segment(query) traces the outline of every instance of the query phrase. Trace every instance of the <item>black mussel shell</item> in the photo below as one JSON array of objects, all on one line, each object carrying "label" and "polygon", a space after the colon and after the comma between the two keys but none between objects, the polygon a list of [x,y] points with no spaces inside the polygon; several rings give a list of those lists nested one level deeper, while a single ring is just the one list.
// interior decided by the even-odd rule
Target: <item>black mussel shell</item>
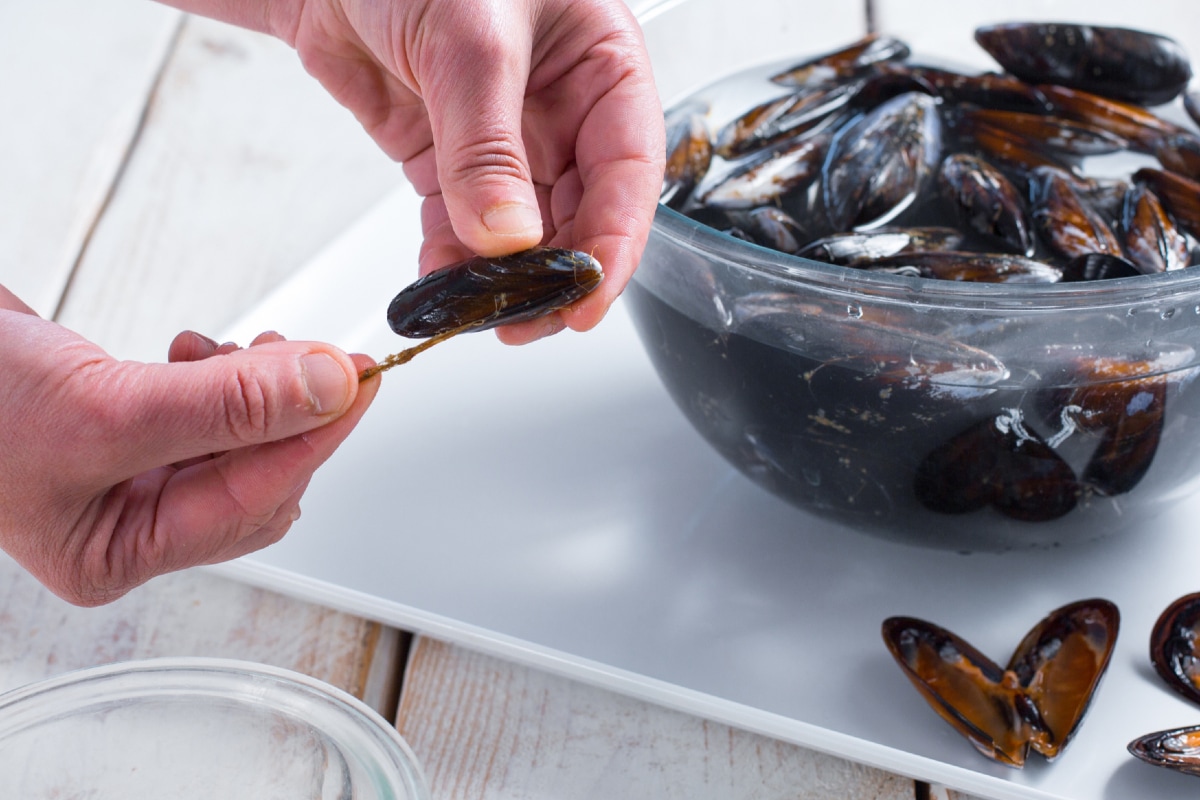
[{"label": "black mussel shell", "polygon": [[815,57],[794,65],[772,76],[770,80],[781,85],[809,87],[824,84],[863,73],[875,65],[884,62],[903,60],[909,56],[911,50],[904,42],[893,37],[876,34],[869,35],[847,46],[821,56]]},{"label": "black mussel shell", "polygon": [[1030,186],[1031,214],[1035,229],[1049,248],[1060,256],[1069,259],[1093,253],[1106,253],[1116,256],[1123,254],[1120,241],[1108,223],[1078,190],[1070,174],[1054,169],[1042,168],[1034,171]]},{"label": "black mussel shell", "polygon": [[687,203],[694,189],[707,173],[711,163],[713,150],[708,128],[707,109],[688,105],[668,112],[666,119],[666,163],[660,202],[676,210],[682,209]]},{"label": "black mussel shell", "polygon": [[1073,470],[1044,439],[1026,428],[1018,410],[994,418],[982,420],[939,445],[927,454],[918,466],[914,482],[914,493],[919,502],[932,511],[948,514],[961,514],[980,510],[990,506],[1009,518],[1032,522],[1041,522],[1060,518],[1075,508],[1084,488],[1077,480]]},{"label": "black mussel shell", "polygon": [[598,261],[587,253],[560,248],[537,247],[509,256],[488,258],[477,256],[427,274],[397,294],[388,308],[388,324],[396,334],[411,338],[431,337],[469,326],[477,330],[533,319],[569,305],[595,289],[603,279],[603,271]]},{"label": "black mussel shell", "polygon": [[1037,87],[1053,108],[1053,113],[1083,122],[1114,134],[1129,142],[1131,149],[1152,155],[1164,138],[1187,133],[1185,129],[1135,104],[1064,86],[1044,84]]},{"label": "black mussel shell", "polygon": [[1185,91],[1183,104],[1187,113],[1196,125],[1200,125],[1200,87]]},{"label": "black mussel shell", "polygon": [[1030,748],[1051,760],[1062,752],[1078,728],[1109,663],[1119,630],[1119,613],[1115,605],[1101,598],[1076,602],[1053,611],[1024,636],[1004,670],[963,639],[938,625],[910,617],[891,617],[882,623],[882,634],[887,647],[908,678],[940,716],[962,734],[984,755],[1012,767],[1023,767]]},{"label": "black mussel shell", "polygon": [[1191,255],[1187,237],[1178,228],[1157,197],[1149,187],[1142,185],[1132,185],[1126,192],[1123,203],[1121,228],[1124,232],[1125,253],[1140,273],[1151,274],[1184,268],[1190,264]]},{"label": "black mussel shell", "polygon": [[1130,754],[1151,765],[1168,768],[1191,775],[1200,776],[1200,725],[1156,732],[1138,738],[1128,744],[1127,749]]},{"label": "black mussel shell", "polygon": [[822,172],[824,202],[830,223],[836,232],[858,227],[867,228],[886,224],[914,203],[940,162],[942,143],[941,123],[936,99],[922,93],[906,93],[890,100],[839,131],[832,144]]},{"label": "black mussel shell", "polygon": [[1200,704],[1200,593],[1193,593],[1177,599],[1160,615],[1152,630],[1150,642],[1150,658],[1157,672],[1172,689],[1191,702]]},{"label": "black mussel shell", "polygon": [[1132,277],[1143,274],[1139,267],[1125,258],[1107,253],[1085,253],[1069,259],[1063,267],[1061,273],[1063,282],[1103,280],[1114,278]]},{"label": "black mussel shell", "polygon": [[976,30],[975,39],[1005,70],[1030,83],[1053,83],[1145,105],[1156,105],[1170,101],[1185,88],[1192,75],[1187,55],[1178,43],[1164,36],[1124,28],[1064,23],[1039,23],[1027,22],[985,26]]},{"label": "black mussel shell", "polygon": [[807,186],[819,173],[832,137],[832,132],[814,132],[801,135],[760,151],[740,162],[714,184],[703,190],[699,201],[705,205],[728,209],[753,207],[778,202],[783,196]]},{"label": "black mussel shell", "polygon": [[938,226],[905,228],[887,226],[866,231],[832,234],[809,242],[796,254],[801,257],[844,266],[855,266],[869,263],[878,259],[911,253],[956,250],[963,244],[964,235],[954,228]]},{"label": "black mussel shell", "polygon": [[1190,134],[1181,134],[1164,138],[1153,153],[1165,169],[1193,180],[1200,180],[1200,138]]},{"label": "black mussel shell", "polygon": [[969,154],[959,153],[950,155],[943,160],[938,173],[938,184],[942,195],[953,207],[960,221],[967,227],[993,241],[1000,242],[1015,252],[1030,257],[1035,253],[1036,242],[1021,193],[1003,172],[983,159]]},{"label": "black mussel shell", "polygon": [[1149,168],[1142,168],[1133,175],[1135,182],[1148,186],[1180,227],[1195,237],[1200,237],[1200,181],[1193,180],[1171,172]]},{"label": "black mussel shell", "polygon": [[1030,283],[1043,284],[1060,282],[1064,273],[1056,266],[1015,254],[948,251],[933,251],[902,254],[854,264],[861,269],[884,270],[898,274],[931,279],[985,283]]}]

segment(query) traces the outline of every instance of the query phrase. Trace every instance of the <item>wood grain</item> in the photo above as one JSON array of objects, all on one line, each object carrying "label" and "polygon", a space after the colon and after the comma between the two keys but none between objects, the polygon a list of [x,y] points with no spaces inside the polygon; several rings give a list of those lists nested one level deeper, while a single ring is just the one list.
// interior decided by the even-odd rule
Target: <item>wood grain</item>
[{"label": "wood grain", "polygon": [[[217,336],[272,288],[376,202],[401,179],[400,169],[377,148],[348,111],[336,104],[302,68],[295,53],[276,39],[193,16],[187,22],[153,99],[134,152],[82,260],[58,320],[120,357],[148,361],[162,360],[172,336],[186,327]],[[396,267],[415,276],[416,264]]]},{"label": "wood grain", "polygon": [[0,555],[0,666],[0,691],[76,669],[119,661],[170,656],[196,656],[233,658],[280,666],[316,677],[358,696],[381,697],[387,694],[372,683],[372,662],[376,652],[396,659],[391,650],[396,634],[372,622],[224,579],[205,571],[194,570],[158,578],[109,605],[89,610],[71,606],[50,593],[8,557]]},{"label": "wood grain", "polygon": [[484,800],[492,798],[611,798],[659,800],[715,798],[738,800],[845,798],[911,800],[914,790],[912,781],[833,757],[674,711],[424,637],[416,637],[406,671],[404,691],[397,715],[397,727],[422,761],[436,800]]},{"label": "wood grain", "polygon": [[148,91],[166,54],[181,16],[178,12],[145,0],[42,0],[0,3],[0,139],[0,281],[44,316],[52,315],[80,251],[131,145]]}]

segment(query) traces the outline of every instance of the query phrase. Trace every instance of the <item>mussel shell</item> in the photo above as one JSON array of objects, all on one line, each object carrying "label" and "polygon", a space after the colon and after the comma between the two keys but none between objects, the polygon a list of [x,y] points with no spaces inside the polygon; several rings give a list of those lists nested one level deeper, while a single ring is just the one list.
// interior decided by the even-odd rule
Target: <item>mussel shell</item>
[{"label": "mussel shell", "polygon": [[1010,75],[998,73],[967,74],[942,68],[908,63],[886,63],[877,65],[874,76],[863,89],[863,93],[883,93],[887,87],[908,85],[936,97],[951,105],[969,105],[986,109],[1001,109],[1034,113],[1047,113],[1050,109],[1050,105],[1039,89]]},{"label": "mussel shell", "polygon": [[955,435],[928,453],[919,464],[914,481],[914,494],[922,505],[935,512],[953,514],[972,512],[991,506],[1004,515],[1019,520],[1038,522],[1060,518],[1075,508],[1083,490],[1070,466],[1040,437],[1025,427],[1017,410],[993,419],[985,419]]},{"label": "mussel shell", "polygon": [[1157,147],[1154,154],[1165,169],[1193,180],[1200,180],[1200,139],[1190,134],[1182,134],[1165,138]]},{"label": "mussel shell", "polygon": [[1125,28],[1065,23],[1030,23],[1009,23],[978,28],[975,33],[976,40],[1005,70],[1030,83],[1053,83],[1145,105],[1156,105],[1170,101],[1184,89],[1192,75],[1187,55],[1178,43],[1164,36]]},{"label": "mussel shell", "polygon": [[1179,598],[1164,610],[1153,626],[1150,641],[1150,658],[1155,669],[1169,687],[1191,702],[1200,704],[1200,593],[1192,593]]},{"label": "mussel shell", "polygon": [[1107,253],[1085,253],[1072,258],[1065,263],[1061,271],[1063,282],[1089,281],[1131,277],[1143,274],[1137,265],[1125,258]]},{"label": "mussel shell", "polygon": [[954,207],[960,219],[965,226],[995,241],[1002,242],[1017,253],[1027,256],[1034,255],[1036,244],[1022,197],[1016,187],[1001,171],[984,160],[970,154],[958,153],[946,157],[939,168],[938,181],[942,196]]},{"label": "mussel shell", "polygon": [[714,142],[714,151],[723,158],[732,159],[743,156],[818,127],[847,105],[860,88],[862,80],[850,80],[808,89],[801,89],[759,104],[723,126],[717,131]]},{"label": "mussel shell", "polygon": [[886,224],[913,204],[940,161],[942,141],[940,118],[935,98],[919,93],[906,93],[890,100],[839,131],[833,140],[822,174],[823,197],[829,221],[836,232],[855,227],[867,228]]},{"label": "mussel shell", "polygon": [[736,228],[744,233],[749,240],[764,247],[786,253],[795,253],[800,246],[801,242],[808,238],[801,224],[785,211],[774,206],[762,206],[746,211],[731,212],[730,216]]},{"label": "mussel shell", "polygon": [[897,228],[887,226],[866,231],[832,234],[809,242],[796,254],[801,257],[846,266],[854,266],[878,259],[910,253],[949,250],[957,250],[963,242],[964,235],[954,228],[936,226],[930,227]]},{"label": "mussel shell", "polygon": [[1016,254],[949,251],[931,251],[890,256],[856,264],[859,268],[881,270],[933,279],[987,283],[1056,283],[1062,279],[1062,270],[1052,265]]},{"label": "mussel shell", "polygon": [[713,151],[707,123],[707,109],[701,109],[691,106],[685,106],[668,112],[666,120],[666,151],[667,157],[660,202],[679,211],[686,205],[694,189],[707,173],[711,164]]},{"label": "mussel shell", "polygon": [[1104,599],[1089,599],[1063,606],[1045,617],[1023,639],[1004,670],[963,639],[938,625],[911,617],[890,617],[882,623],[882,634],[889,651],[916,688],[944,720],[969,739],[981,753],[1009,766],[1021,767],[1030,748],[1052,760],[1062,752],[1078,728],[1110,660],[1119,630],[1119,613],[1115,605]]},{"label": "mussel shell", "polygon": [[1006,137],[1018,139],[1027,147],[1072,156],[1090,156],[1114,153],[1126,149],[1130,144],[1123,137],[1087,122],[1073,120],[1044,113],[1039,114],[1008,110],[962,107],[955,111],[961,129],[970,130],[976,126],[986,126],[1004,132]]},{"label": "mussel shell", "polygon": [[1190,89],[1184,93],[1183,104],[1186,112],[1196,125],[1200,125],[1200,88]]},{"label": "mussel shell", "polygon": [[1077,192],[1070,176],[1054,169],[1040,169],[1035,171],[1031,183],[1031,216],[1035,228],[1050,249],[1068,259],[1092,253],[1107,253],[1118,257],[1122,255],[1121,243],[1109,225],[1093,207]]},{"label": "mussel shell", "polygon": [[717,182],[702,191],[699,201],[705,205],[728,209],[747,208],[778,202],[784,195],[803,188],[818,175],[832,137],[831,131],[804,134],[761,151],[734,167]]},{"label": "mussel shell", "polygon": [[1153,191],[1145,185],[1132,185],[1126,193],[1122,211],[1122,223],[1125,251],[1129,259],[1142,274],[1151,274],[1184,268],[1190,264],[1190,250],[1186,236],[1177,227]]},{"label": "mussel shell", "polygon": [[1133,176],[1135,183],[1140,183],[1149,187],[1181,228],[1195,237],[1200,237],[1200,182],[1169,172],[1148,168],[1144,168],[1137,171]]},{"label": "mussel shell", "polygon": [[1129,743],[1127,749],[1130,754],[1151,765],[1168,768],[1191,775],[1200,776],[1200,726],[1190,726],[1147,734]]},{"label": "mussel shell", "polygon": [[427,338],[467,326],[480,330],[536,318],[566,306],[588,294],[602,282],[603,272],[600,263],[589,254],[561,248],[536,247],[510,256],[488,258],[476,256],[429,273],[408,286],[395,296],[388,308],[388,324],[397,335],[413,338]]},{"label": "mussel shell", "polygon": [[873,33],[847,46],[826,54],[802,61],[772,76],[771,81],[782,85],[804,87],[824,84],[842,78],[854,76],[881,62],[899,61],[908,57],[910,53],[908,45],[896,38]]},{"label": "mussel shell", "polygon": [[1037,87],[1057,114],[1086,123],[1117,135],[1129,142],[1132,149],[1152,155],[1164,138],[1187,133],[1185,129],[1156,115],[1140,106],[1078,89],[1055,85],[1043,84]]}]

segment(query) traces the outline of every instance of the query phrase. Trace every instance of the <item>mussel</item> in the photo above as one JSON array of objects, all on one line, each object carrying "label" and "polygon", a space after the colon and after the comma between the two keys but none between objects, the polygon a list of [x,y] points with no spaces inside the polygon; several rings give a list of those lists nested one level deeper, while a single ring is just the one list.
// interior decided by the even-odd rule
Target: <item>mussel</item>
[{"label": "mussel", "polygon": [[1122,226],[1125,252],[1141,273],[1150,274],[1184,268],[1190,264],[1190,250],[1186,236],[1178,228],[1157,197],[1146,185],[1130,186],[1125,196],[1122,211]]},{"label": "mussel", "polygon": [[1145,105],[1156,105],[1170,101],[1184,89],[1191,77],[1190,63],[1185,52],[1177,42],[1164,36],[1125,28],[1081,24],[1017,22],[982,27],[976,30],[975,39],[1005,70],[1030,83],[1053,83]]},{"label": "mussel", "polygon": [[1164,610],[1153,627],[1150,642],[1150,657],[1154,668],[1172,690],[1194,703],[1200,704],[1200,592],[1180,597]]},{"label": "mussel", "polygon": [[824,202],[830,223],[837,232],[853,228],[867,228],[886,224],[914,203],[940,162],[942,141],[940,116],[934,99],[923,93],[906,93],[890,100],[839,131],[830,148],[822,175]]},{"label": "mussel", "polygon": [[1070,466],[1047,441],[1026,426],[1020,409],[1008,409],[994,418],[981,420],[931,450],[918,465],[913,486],[915,497],[928,509],[944,514],[962,514],[990,507],[1008,517],[1029,522],[1040,522],[1060,518],[1074,509],[1084,491]]},{"label": "mussel", "polygon": [[[1154,668],[1170,688],[1191,702],[1200,704],[1200,592],[1179,597],[1162,612],[1153,627],[1150,639],[1150,657]],[[1200,726],[1193,725],[1144,735],[1130,742],[1126,748],[1132,755],[1152,765],[1169,768],[1188,774],[1200,776]]]},{"label": "mussel", "polygon": [[1070,175],[1051,168],[1041,168],[1034,171],[1030,189],[1031,199],[1031,215],[1035,228],[1052,251],[1068,259],[1091,253],[1105,253],[1120,257],[1123,253],[1121,244],[1111,227],[1077,191]]},{"label": "mussel", "polygon": [[823,55],[808,59],[793,65],[772,76],[770,80],[781,85],[801,87],[808,87],[827,84],[842,79],[857,76],[879,63],[904,59],[909,56],[910,50],[906,43],[893,37],[876,34],[869,35],[849,45]]},{"label": "mussel", "polygon": [[685,206],[697,184],[705,177],[711,164],[713,149],[708,129],[707,108],[701,108],[694,105],[685,105],[668,112],[665,123],[666,130],[667,156],[660,202],[677,210]]},{"label": "mussel", "polygon": [[567,249],[542,246],[507,256],[489,258],[476,256],[429,273],[408,286],[393,298],[386,313],[389,325],[396,334],[410,338],[426,338],[425,342],[389,357],[360,374],[360,381],[405,362],[434,344],[466,330],[483,330],[501,325],[535,319],[566,307],[594,290],[603,280],[603,271],[599,262],[590,254]]},{"label": "mussel", "polygon": [[1116,605],[1104,599],[1088,599],[1066,605],[1050,613],[1024,637],[1003,669],[965,640],[936,624],[901,615],[884,620],[881,635],[895,660],[932,708],[985,756],[1012,767],[1023,767],[1031,749],[1050,761],[1059,756],[1074,735],[1107,668],[1118,635],[1119,615]]},{"label": "mussel", "polygon": [[1129,743],[1127,747],[1129,753],[1143,761],[1156,766],[1167,767],[1186,774],[1200,776],[1200,726],[1190,726],[1181,728],[1160,731],[1142,736]]},{"label": "mussel", "polygon": [[1036,244],[1022,197],[1016,187],[1003,172],[981,158],[965,153],[951,154],[943,160],[938,173],[938,183],[943,197],[949,202],[964,225],[991,240],[1002,243],[1015,252],[1028,257],[1033,256]]}]

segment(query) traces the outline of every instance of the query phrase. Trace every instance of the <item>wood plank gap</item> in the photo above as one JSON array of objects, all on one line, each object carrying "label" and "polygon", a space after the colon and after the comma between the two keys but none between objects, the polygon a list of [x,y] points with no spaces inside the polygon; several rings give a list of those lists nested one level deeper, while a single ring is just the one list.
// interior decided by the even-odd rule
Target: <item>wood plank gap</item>
[{"label": "wood plank gap", "polygon": [[188,18],[187,14],[180,14],[165,46],[135,123],[125,144],[108,186],[96,208],[81,237],[51,319],[57,321],[65,309],[70,293],[94,235],[105,213],[111,204],[145,129],[164,77],[178,49]]},{"label": "wood plank gap", "polygon": [[365,666],[365,674],[360,684],[362,688],[362,700],[381,715],[390,724],[394,726],[401,695],[403,676],[413,635],[405,631],[378,623],[370,623],[372,640],[364,649],[369,659]]}]

